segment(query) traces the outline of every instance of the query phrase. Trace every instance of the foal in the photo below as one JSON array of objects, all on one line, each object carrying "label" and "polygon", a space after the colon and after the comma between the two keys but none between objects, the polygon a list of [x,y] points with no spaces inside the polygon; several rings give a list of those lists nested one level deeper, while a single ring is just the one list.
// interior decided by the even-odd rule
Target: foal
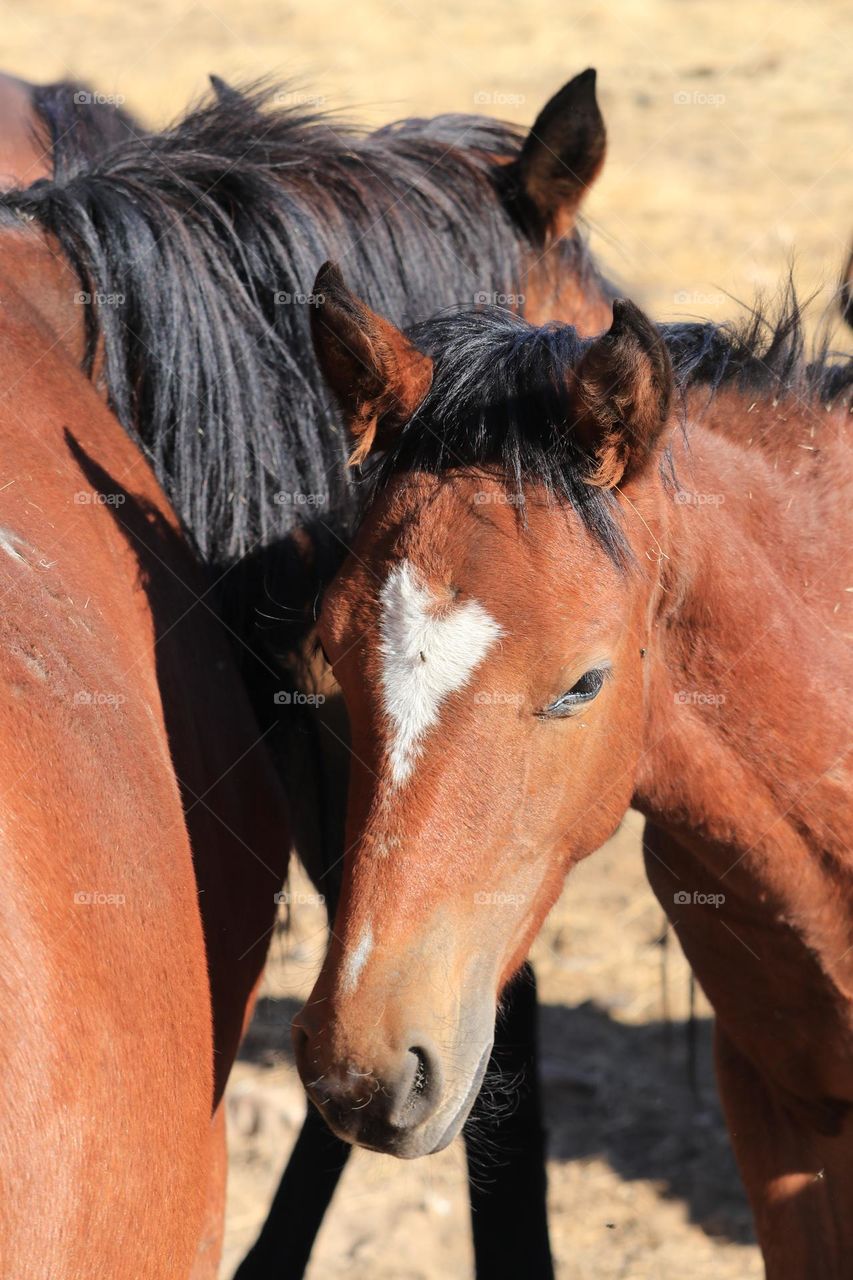
[{"label": "foal", "polygon": [[853,1250],[853,1131],[853,863],[846,842],[851,821],[848,609],[853,463],[847,438],[853,362],[801,364],[799,318],[793,312],[761,343],[759,326],[739,337],[707,325],[654,327],[630,302],[617,302],[609,332],[588,341],[566,326],[536,329],[503,312],[465,312],[427,322],[407,338],[348,291],[337,269],[326,265],[315,285],[314,330],[319,359],[344,410],[358,458],[378,457],[373,501],[347,562],[324,599],[319,632],[347,701],[354,751],[343,890],[328,958],[293,1033],[305,1085],[333,1129],[349,1141],[410,1158],[441,1149],[459,1132],[479,1086],[492,1041],[496,998],[521,961],[571,867],[605,841],[632,803],[648,817],[649,876],[714,1007],[720,1087],[771,1280],[847,1277]]}]

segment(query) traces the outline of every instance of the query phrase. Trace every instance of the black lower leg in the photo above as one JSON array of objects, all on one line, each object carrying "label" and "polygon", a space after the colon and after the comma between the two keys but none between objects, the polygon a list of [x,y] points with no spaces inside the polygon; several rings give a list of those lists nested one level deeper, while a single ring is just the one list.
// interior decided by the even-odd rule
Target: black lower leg
[{"label": "black lower leg", "polygon": [[306,1118],[285,1170],[259,1237],[235,1273],[234,1280],[301,1280],[326,1211],[352,1148],[332,1134],[317,1110],[309,1104]]},{"label": "black lower leg", "polygon": [[[526,965],[506,995],[504,1015],[499,1019],[489,1072],[516,1082],[517,1098],[510,1114],[491,1116],[483,1093],[474,1107],[472,1133],[465,1132],[477,1280],[554,1280],[547,1224],[547,1182],[544,1134],[538,1068],[536,983],[531,967]],[[478,1159],[476,1129],[487,1131],[488,1150]]]}]

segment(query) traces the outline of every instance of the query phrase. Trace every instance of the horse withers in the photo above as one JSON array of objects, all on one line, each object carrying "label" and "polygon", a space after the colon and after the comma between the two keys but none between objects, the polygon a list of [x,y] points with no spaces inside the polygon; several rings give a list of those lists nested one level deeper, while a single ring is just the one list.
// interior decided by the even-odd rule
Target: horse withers
[{"label": "horse withers", "polygon": [[349,420],[353,448],[376,467],[372,504],[349,559],[325,597],[319,632],[348,704],[354,752],[343,891],[328,958],[293,1032],[302,1079],[333,1129],[351,1141],[409,1158],[438,1150],[460,1131],[489,1054],[496,999],[523,957],[571,867],[609,837],[630,803],[646,814],[649,876],[716,1011],[719,1083],[771,1280],[846,1276],[851,1250],[853,1051],[853,869],[845,836],[851,821],[849,682],[851,674],[845,615],[849,608],[851,456],[848,438],[853,362],[800,361],[801,327],[796,307],[765,332],[765,316],[744,334],[696,324],[656,328],[629,302],[616,303],[610,331],[590,340],[561,325],[537,329],[498,311],[440,317],[403,335],[351,294],[333,267],[317,280],[314,329],[319,358]]}]

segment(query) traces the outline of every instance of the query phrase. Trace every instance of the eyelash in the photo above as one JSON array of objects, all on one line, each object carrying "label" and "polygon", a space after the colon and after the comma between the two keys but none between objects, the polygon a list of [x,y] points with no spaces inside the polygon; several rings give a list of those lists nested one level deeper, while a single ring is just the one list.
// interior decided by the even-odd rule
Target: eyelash
[{"label": "eyelash", "polygon": [[[593,668],[582,675],[575,685],[538,714],[540,718],[548,719],[555,718],[566,718],[593,701],[603,687],[609,675],[609,668]],[[591,688],[580,688],[590,682]]]}]

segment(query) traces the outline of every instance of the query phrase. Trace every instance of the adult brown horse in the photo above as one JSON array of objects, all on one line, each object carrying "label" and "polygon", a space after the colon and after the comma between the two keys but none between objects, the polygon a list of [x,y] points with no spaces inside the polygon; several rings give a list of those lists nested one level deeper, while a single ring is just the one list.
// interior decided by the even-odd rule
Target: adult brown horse
[{"label": "adult brown horse", "polygon": [[0,73],[0,189],[26,185],[54,174],[54,149],[66,169],[75,161],[100,160],[106,148],[141,131],[116,98],[101,95],[79,83],[66,81],[42,85],[36,85],[5,73]]},{"label": "adult brown horse", "polygon": [[[294,707],[272,698],[282,679],[259,652],[256,615],[293,592],[291,543],[304,543],[301,497],[311,497],[328,549],[350,516],[336,477],[342,455],[339,435],[328,430],[328,411],[310,349],[306,307],[297,300],[309,289],[316,263],[331,244],[349,248],[365,282],[401,317],[412,317],[468,295],[506,293],[537,316],[555,308],[594,325],[609,314],[609,295],[573,225],[579,202],[603,160],[603,131],[591,73],[584,73],[553,99],[527,139],[499,125],[474,119],[408,122],[363,139],[299,110],[264,115],[262,97],[226,94],[169,133],[116,147],[97,168],[5,198],[8,215],[25,217],[18,278],[77,357],[96,373],[128,429],[149,451],[185,527],[212,566],[235,583],[244,609],[229,615],[240,644],[252,653],[248,666],[257,706],[270,726],[291,732]],[[295,796],[304,790],[289,766],[310,756],[303,737],[283,758]],[[42,231],[59,267],[72,263],[52,289],[46,285]],[[299,649],[316,587],[299,596]],[[341,846],[325,834],[322,871],[338,859]],[[74,307],[72,299],[81,286],[91,305]]]},{"label": "adult brown horse", "polygon": [[325,598],[319,631],[346,698],[355,744],[343,891],[327,961],[293,1032],[302,1079],[332,1127],[347,1140],[408,1157],[444,1147],[464,1122],[489,1054],[496,997],[522,960],[567,871],[611,834],[630,802],[647,815],[648,874],[717,1013],[717,1069],[770,1280],[847,1277],[853,1248],[853,1130],[853,863],[849,854],[851,724],[849,627],[852,361],[800,363],[800,320],[795,308],[761,341],[762,319],[741,336],[707,325],[654,327],[630,302],[617,303],[609,332],[587,341],[565,326],[536,329],[506,314],[469,312],[428,322],[406,337],[347,290],[337,269],[327,265],[316,282],[315,334],[320,359],[347,416],[358,457],[383,449],[373,503],[348,561]]},{"label": "adult brown horse", "polygon": [[[2,1139],[3,1210],[0,1227],[4,1265],[16,1275],[189,1274],[204,1280],[217,1274],[223,1220],[225,1169],[222,1087],[246,1018],[263,957],[254,944],[272,926],[274,893],[283,875],[283,798],[258,745],[258,733],[222,634],[204,606],[204,580],[146,463],[58,349],[78,342],[81,313],[61,300],[76,282],[18,236],[5,236],[3,271],[35,286],[31,296],[61,327],[48,330],[1,277],[10,385],[0,404],[5,652],[10,722],[6,727],[4,814],[12,829],[27,810],[26,838],[7,840],[5,937],[14,957],[0,1010],[10,1102]],[[35,86],[0,76],[0,166],[3,184],[30,182],[53,171],[54,150],[65,174],[136,131],[126,114],[75,84]],[[68,747],[15,778],[16,756],[34,750],[45,732]],[[198,661],[213,663],[218,687],[215,714]],[[143,1230],[132,1219],[146,1202],[150,1206]],[[138,923],[154,909],[159,922],[143,931]],[[101,687],[87,687],[83,671],[97,671]],[[118,635],[105,603],[123,618]],[[39,898],[52,894],[49,917]],[[32,1060],[47,1065],[34,1077]]]},{"label": "adult brown horse", "polygon": [[282,800],[221,628],[204,605],[208,586],[145,460],[62,347],[69,331],[50,327],[15,287],[37,296],[46,314],[59,312],[68,275],[30,233],[0,234],[0,284],[4,390],[0,402],[0,521],[3,844],[1,939],[6,962],[0,996],[0,1052],[6,1104],[0,1121],[0,1236],[4,1273],[18,1277],[216,1276],[224,1179],[220,1098],[264,959],[256,940],[270,929],[289,844]]}]

